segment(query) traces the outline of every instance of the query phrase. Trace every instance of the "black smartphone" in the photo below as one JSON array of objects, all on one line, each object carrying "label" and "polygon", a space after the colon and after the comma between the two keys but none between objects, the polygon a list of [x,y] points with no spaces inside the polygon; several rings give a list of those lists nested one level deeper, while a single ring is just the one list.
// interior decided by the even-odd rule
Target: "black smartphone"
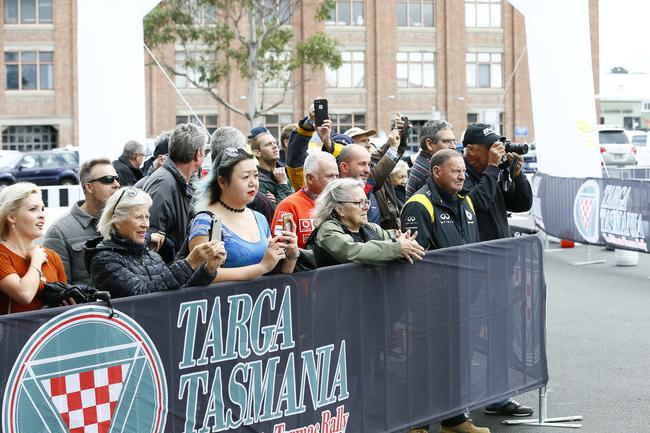
[{"label": "black smartphone", "polygon": [[400,148],[405,149],[406,149],[409,143],[409,139],[411,132],[411,128],[408,117],[404,116],[402,116],[403,126],[400,132]]},{"label": "black smartphone", "polygon": [[315,121],[315,125],[318,127],[322,126],[324,120],[329,119],[328,112],[328,103],[327,99],[314,99]]}]

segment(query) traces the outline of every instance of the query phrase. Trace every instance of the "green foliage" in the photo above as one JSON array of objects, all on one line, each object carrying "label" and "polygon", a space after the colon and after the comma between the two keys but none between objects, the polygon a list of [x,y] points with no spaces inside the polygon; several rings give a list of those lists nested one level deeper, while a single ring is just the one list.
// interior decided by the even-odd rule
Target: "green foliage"
[{"label": "green foliage", "polygon": [[[217,91],[218,84],[237,71],[242,77],[257,83],[264,83],[270,80],[278,80],[283,84],[285,92],[291,87],[290,73],[305,64],[317,70],[326,67],[338,68],[341,64],[341,58],[336,41],[322,32],[296,43],[292,27],[292,13],[300,8],[303,0],[164,0],[144,19],[145,42],[151,47],[174,43],[185,55],[180,68],[173,64],[165,64],[166,69],[175,74],[186,75],[193,84],[209,93],[228,108],[251,120],[265,112],[259,105],[253,112],[242,112],[220,97]],[[314,11],[315,18],[319,21],[327,19],[335,4],[334,0],[323,0]]]}]

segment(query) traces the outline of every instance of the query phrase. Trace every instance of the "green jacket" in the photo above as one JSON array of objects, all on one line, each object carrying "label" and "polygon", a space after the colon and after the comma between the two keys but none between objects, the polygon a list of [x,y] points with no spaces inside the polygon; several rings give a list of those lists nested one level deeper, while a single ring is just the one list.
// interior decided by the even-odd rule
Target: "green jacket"
[{"label": "green jacket", "polygon": [[358,242],[354,240],[346,226],[334,218],[328,220],[316,229],[308,241],[307,248],[313,250],[318,267],[352,262],[366,264],[377,264],[401,258],[401,247],[396,238],[396,230],[384,230],[378,224],[370,223],[363,226],[359,233],[365,242]]}]

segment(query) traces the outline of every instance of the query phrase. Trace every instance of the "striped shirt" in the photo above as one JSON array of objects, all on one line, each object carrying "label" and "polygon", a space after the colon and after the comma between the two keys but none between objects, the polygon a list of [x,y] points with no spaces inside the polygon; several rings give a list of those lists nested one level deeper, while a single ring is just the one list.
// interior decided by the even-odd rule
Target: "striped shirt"
[{"label": "striped shirt", "polygon": [[430,165],[431,155],[421,150],[417,156],[411,169],[410,170],[406,188],[406,201],[421,188],[426,182],[430,174]]}]

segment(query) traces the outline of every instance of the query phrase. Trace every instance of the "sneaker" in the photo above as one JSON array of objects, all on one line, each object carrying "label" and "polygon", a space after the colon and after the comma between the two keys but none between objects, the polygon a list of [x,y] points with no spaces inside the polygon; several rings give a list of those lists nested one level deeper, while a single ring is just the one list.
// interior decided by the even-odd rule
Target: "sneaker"
[{"label": "sneaker", "polygon": [[512,416],[517,417],[525,417],[530,416],[534,413],[533,409],[527,406],[522,405],[518,403],[512,399],[509,399],[506,404],[500,405],[494,404],[486,406],[484,409],[484,413],[490,415]]},{"label": "sneaker", "polygon": [[475,426],[471,420],[467,420],[461,424],[454,427],[449,427],[441,426],[439,432],[440,433],[490,433],[489,428],[485,427],[481,427]]}]

